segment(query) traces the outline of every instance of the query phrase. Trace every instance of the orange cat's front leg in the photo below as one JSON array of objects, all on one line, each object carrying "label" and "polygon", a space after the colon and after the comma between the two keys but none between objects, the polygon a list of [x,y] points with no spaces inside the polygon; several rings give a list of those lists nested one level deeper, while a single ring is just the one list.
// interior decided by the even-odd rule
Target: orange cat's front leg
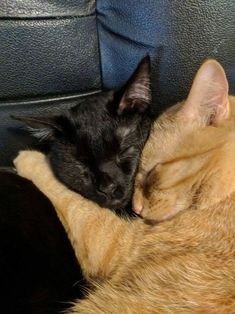
[{"label": "orange cat's front leg", "polygon": [[76,255],[83,270],[84,274],[87,278],[100,279],[110,276],[124,257],[127,259],[130,255],[129,251],[133,249],[135,223],[131,223],[118,217],[108,209],[101,208],[96,204],[84,198],[78,194],[70,190],[57,180],[53,174],[48,163],[46,156],[41,153],[34,151],[22,151],[14,161],[18,174],[32,181],[50,200],[53,204],[73,246]]}]

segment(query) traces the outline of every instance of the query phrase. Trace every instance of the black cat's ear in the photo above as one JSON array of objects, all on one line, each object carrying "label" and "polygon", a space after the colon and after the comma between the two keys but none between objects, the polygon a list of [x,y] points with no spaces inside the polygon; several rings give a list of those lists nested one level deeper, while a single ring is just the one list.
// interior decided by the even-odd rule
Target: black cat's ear
[{"label": "black cat's ear", "polygon": [[42,141],[45,140],[52,140],[55,138],[56,134],[60,133],[62,131],[61,128],[57,122],[55,117],[43,117],[23,116],[18,116],[12,115],[11,117],[16,120],[23,122],[25,126],[25,129],[33,136],[37,138]]},{"label": "black cat's ear", "polygon": [[150,76],[151,67],[150,62],[150,58],[148,55],[142,59],[134,73],[127,84],[126,88],[120,101],[118,110],[118,114],[122,114],[123,112],[132,110],[136,110],[140,112],[144,112],[148,108],[151,103],[152,99]]}]

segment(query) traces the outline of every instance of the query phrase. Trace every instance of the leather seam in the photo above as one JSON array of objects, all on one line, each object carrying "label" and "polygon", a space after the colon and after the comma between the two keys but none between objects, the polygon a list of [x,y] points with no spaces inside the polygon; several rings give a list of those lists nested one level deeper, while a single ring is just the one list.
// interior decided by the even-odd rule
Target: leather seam
[{"label": "leather seam", "polygon": [[4,100],[0,100],[0,107],[9,106],[31,105],[47,103],[50,103],[70,100],[74,100],[82,98],[88,96],[92,96],[102,91],[99,89],[94,91],[76,94],[70,95],[63,95],[51,97],[37,97],[29,99],[15,100],[10,100],[8,99]]},{"label": "leather seam", "polygon": [[97,15],[96,14],[95,12],[90,13],[92,14],[82,15],[67,15],[49,16],[21,16],[23,17],[17,16],[9,16],[3,17],[5,16],[0,16],[0,21],[12,20],[16,21],[33,20],[57,20],[68,19],[83,18],[93,16]]},{"label": "leather seam", "polygon": [[103,72],[102,61],[101,50],[100,39],[99,32],[98,19],[98,15],[97,4],[98,0],[96,0],[95,3],[95,8],[96,20],[96,24],[97,40],[98,47],[99,59],[100,76],[100,82],[101,88],[103,91],[104,86],[103,77]]}]

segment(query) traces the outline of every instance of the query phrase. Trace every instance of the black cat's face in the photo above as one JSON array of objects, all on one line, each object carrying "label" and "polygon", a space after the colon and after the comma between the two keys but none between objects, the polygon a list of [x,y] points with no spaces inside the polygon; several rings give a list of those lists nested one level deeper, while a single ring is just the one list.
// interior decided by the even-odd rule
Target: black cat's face
[{"label": "black cat's face", "polygon": [[49,159],[54,173],[67,186],[87,198],[96,202],[101,206],[117,210],[125,208],[130,201],[132,196],[135,175],[142,150],[150,129],[150,120],[148,108],[151,98],[149,82],[149,60],[145,58],[139,66],[127,87],[118,92],[105,92],[88,98],[67,112],[66,115],[48,118],[43,117],[39,118],[32,117],[22,118],[36,137],[44,138],[50,141]]},{"label": "black cat's face", "polygon": [[138,161],[149,131],[150,121],[147,114],[134,113],[118,114],[109,109],[115,107],[114,102],[115,96],[111,93],[106,93],[87,100],[79,106],[72,109],[70,113],[60,121],[63,131],[61,136],[55,139],[51,147],[49,157],[52,168],[58,178],[75,191],[105,207],[116,209],[125,207],[130,200],[132,193],[135,173],[138,165]]}]

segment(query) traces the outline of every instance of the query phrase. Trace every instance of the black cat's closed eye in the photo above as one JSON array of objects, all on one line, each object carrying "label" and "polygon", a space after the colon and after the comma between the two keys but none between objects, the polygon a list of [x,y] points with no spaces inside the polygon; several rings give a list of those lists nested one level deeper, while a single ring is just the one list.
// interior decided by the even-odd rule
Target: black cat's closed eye
[{"label": "black cat's closed eye", "polygon": [[128,155],[128,153],[132,153],[134,149],[134,146],[130,146],[122,150],[119,154],[121,156]]}]

